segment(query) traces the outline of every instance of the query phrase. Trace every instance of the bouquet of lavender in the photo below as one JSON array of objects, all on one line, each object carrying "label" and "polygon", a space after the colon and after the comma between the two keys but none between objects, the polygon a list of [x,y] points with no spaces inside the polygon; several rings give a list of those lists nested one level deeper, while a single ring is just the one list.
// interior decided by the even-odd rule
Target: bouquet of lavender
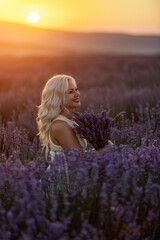
[{"label": "bouquet of lavender", "polygon": [[111,134],[111,129],[114,125],[115,119],[109,117],[110,110],[107,112],[106,110],[102,110],[99,114],[95,114],[93,110],[89,110],[89,109],[84,113],[74,112],[73,114],[73,118],[76,123],[74,127],[75,131],[83,138],[86,138],[89,143],[97,150],[105,147],[106,143],[107,145]]}]

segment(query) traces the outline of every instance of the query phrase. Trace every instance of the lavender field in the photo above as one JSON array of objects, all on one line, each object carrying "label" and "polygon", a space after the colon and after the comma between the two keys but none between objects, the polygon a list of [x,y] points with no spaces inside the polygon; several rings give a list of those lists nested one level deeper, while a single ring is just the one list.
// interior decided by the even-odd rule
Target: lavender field
[{"label": "lavender field", "polygon": [[[0,240],[90,240],[160,240],[160,234],[160,56],[116,56],[94,55],[68,55],[54,58],[44,57],[8,58],[0,58],[0,227]],[[53,165],[50,160],[46,161],[37,136],[36,118],[37,107],[40,103],[40,95],[46,81],[55,74],[68,74],[76,78],[81,95],[82,107],[78,110],[83,113],[88,107],[98,113],[102,107],[107,110],[111,109],[111,116],[115,117],[120,111],[125,111],[124,115],[118,118],[112,130],[111,140],[114,144],[114,149],[107,148],[107,152],[104,156],[98,155],[88,149],[87,155],[83,151],[79,153],[75,150],[70,151],[67,156],[69,175],[66,176],[63,156],[57,156]],[[47,171],[46,170],[50,162],[52,167]]]}]

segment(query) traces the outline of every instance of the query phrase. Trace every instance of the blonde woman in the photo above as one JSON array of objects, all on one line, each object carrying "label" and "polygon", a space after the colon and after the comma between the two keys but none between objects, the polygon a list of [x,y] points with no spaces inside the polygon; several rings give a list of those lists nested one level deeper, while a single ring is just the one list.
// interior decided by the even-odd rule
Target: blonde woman
[{"label": "blonde woman", "polygon": [[[62,154],[64,158],[65,164],[65,172],[66,177],[65,181],[68,189],[69,184],[68,169],[68,165],[65,156],[63,152],[63,148],[66,148],[68,151],[74,148],[79,151],[83,149],[86,151],[87,147],[87,139],[81,138],[79,134],[75,132],[73,128],[75,123],[72,118],[72,112],[81,106],[80,97],[80,93],[77,87],[77,84],[74,78],[68,75],[60,74],[61,75],[56,75],[47,81],[42,92],[41,100],[41,104],[38,108],[37,125],[39,131],[37,135],[39,135],[42,146],[42,152],[45,148],[45,152],[46,160],[49,152],[52,161],[54,162],[54,158],[56,154]],[[102,154],[104,149],[97,150]],[[47,169],[50,169],[50,164]]]},{"label": "blonde woman", "polygon": [[[80,97],[80,93],[77,87],[77,84],[74,78],[68,75],[60,74],[61,75],[56,75],[49,79],[46,84],[42,92],[41,104],[38,108],[37,124],[39,132],[38,134],[42,143],[43,149],[45,148],[45,154],[47,158],[49,152],[53,160],[56,153],[62,153],[65,147],[68,151],[75,147],[79,151],[82,149],[86,150],[87,146],[87,139],[81,138],[79,134],[75,132],[73,128],[75,123],[72,118],[72,112],[77,108],[81,107]],[[102,154],[105,153],[105,148],[97,151]],[[109,143],[111,146],[113,145],[110,140]]]},{"label": "blonde woman", "polygon": [[42,92],[41,104],[38,108],[38,112],[37,123],[39,132],[38,134],[42,143],[43,149],[45,148],[46,159],[49,152],[53,160],[56,153],[61,153],[64,147],[68,150],[75,148],[80,151],[83,147],[84,151],[87,147],[87,143],[86,139],[82,139],[73,129],[74,123],[75,123],[72,118],[72,112],[77,108],[81,107],[80,97],[80,93],[77,87],[77,84],[74,78],[68,75],[60,74],[62,75],[56,75],[49,79],[46,84]]}]

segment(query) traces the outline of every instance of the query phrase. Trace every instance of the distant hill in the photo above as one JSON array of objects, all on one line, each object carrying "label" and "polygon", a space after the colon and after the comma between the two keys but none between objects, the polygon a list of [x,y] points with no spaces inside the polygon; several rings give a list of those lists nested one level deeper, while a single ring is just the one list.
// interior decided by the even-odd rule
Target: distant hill
[{"label": "distant hill", "polygon": [[61,55],[71,53],[79,53],[83,54],[87,53],[106,54],[136,54],[151,55],[160,54],[160,36],[119,34],[120,33],[93,33],[71,32],[37,28],[21,24],[10,23],[4,22],[0,22],[0,55],[38,55]]}]

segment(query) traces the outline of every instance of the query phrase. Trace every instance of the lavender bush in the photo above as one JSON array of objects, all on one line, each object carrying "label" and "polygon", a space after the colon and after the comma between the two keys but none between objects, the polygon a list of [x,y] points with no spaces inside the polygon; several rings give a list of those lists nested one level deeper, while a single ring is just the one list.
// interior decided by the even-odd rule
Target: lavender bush
[{"label": "lavender bush", "polygon": [[[97,158],[96,154],[89,151],[86,155],[84,152],[79,153],[75,150],[70,151],[67,156],[69,171],[69,187],[66,182],[63,156],[56,156],[54,165],[51,163],[50,171],[46,171],[46,165],[43,157],[38,157],[32,161],[22,163],[20,157],[14,154],[7,158],[5,154],[1,154],[0,161],[0,223],[1,227],[0,232],[0,239],[44,239],[48,240],[53,239],[131,239],[158,239],[160,231],[160,170],[160,145],[155,141],[151,141],[147,144],[144,138],[142,146],[135,150],[127,146],[119,146],[119,150],[115,149],[114,151],[108,150],[105,156]],[[60,166],[61,172],[57,171]]]},{"label": "lavender bush", "polygon": [[[100,240],[159,240],[160,232],[160,104],[159,100],[160,90],[160,56],[151,57],[125,56],[97,56],[93,57],[87,56],[67,56],[60,58],[27,58],[16,61],[12,59],[0,59],[1,68],[0,77],[0,240],[65,240],[69,239],[80,240]],[[112,150],[108,148],[105,156],[97,155],[89,149],[87,153],[74,150],[67,153],[68,171],[68,177],[66,175],[63,155],[56,156],[53,163],[49,157],[46,163],[38,138],[35,121],[36,107],[40,102],[40,92],[46,80],[52,75],[62,71],[76,77],[81,93],[82,105],[80,112],[84,113],[88,106],[93,108],[92,113],[99,112],[102,104],[104,109],[112,108],[111,117],[122,111],[126,112],[123,118],[118,119],[113,127],[109,137],[116,147]]]},{"label": "lavender bush", "polygon": [[97,150],[103,148],[107,144],[111,134],[111,129],[114,125],[114,118],[113,120],[110,116],[109,118],[109,111],[104,110],[97,114],[95,114],[93,110],[89,109],[84,113],[74,112],[73,114],[73,118],[76,123],[75,125],[75,129],[78,134],[83,138],[86,138],[89,143]]}]

